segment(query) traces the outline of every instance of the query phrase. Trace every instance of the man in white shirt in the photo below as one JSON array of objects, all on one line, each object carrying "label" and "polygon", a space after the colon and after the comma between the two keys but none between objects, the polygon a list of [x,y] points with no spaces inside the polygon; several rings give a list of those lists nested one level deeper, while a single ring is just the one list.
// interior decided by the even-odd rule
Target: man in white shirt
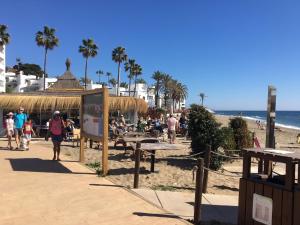
[{"label": "man in white shirt", "polygon": [[175,143],[176,133],[176,129],[178,125],[178,122],[176,118],[171,114],[170,115],[170,116],[167,121],[168,128],[168,132],[170,140],[170,144],[174,144]]}]

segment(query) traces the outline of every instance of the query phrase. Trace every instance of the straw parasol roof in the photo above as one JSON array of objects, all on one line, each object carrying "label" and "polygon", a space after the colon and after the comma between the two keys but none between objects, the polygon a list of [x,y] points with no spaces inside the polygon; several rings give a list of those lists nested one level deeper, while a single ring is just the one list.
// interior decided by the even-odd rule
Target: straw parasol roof
[{"label": "straw parasol roof", "polygon": [[[37,92],[33,93],[22,93],[4,94],[0,94],[0,108],[15,111],[22,105],[25,109],[25,110],[30,112],[42,110],[60,110],[79,109],[81,102],[81,92],[47,92]],[[132,111],[136,110],[140,113],[144,113],[147,112],[148,106],[146,102],[142,99],[138,99],[131,97],[122,97],[110,96],[109,101],[109,106],[111,111],[118,110],[122,112]]]}]

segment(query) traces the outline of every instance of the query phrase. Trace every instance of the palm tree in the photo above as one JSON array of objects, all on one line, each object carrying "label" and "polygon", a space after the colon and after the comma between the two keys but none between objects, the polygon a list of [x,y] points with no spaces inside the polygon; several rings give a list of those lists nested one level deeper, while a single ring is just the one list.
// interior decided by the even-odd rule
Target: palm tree
[{"label": "palm tree", "polygon": [[109,80],[109,84],[110,84],[115,88],[116,88],[117,82],[115,78],[113,78]]},{"label": "palm tree", "polygon": [[47,75],[46,74],[46,70],[47,56],[48,50],[52,50],[54,47],[58,46],[59,40],[55,35],[55,30],[54,28],[50,28],[46,26],[45,25],[43,31],[38,31],[36,34],[35,40],[38,46],[42,46],[43,47],[45,51],[44,56],[44,71],[43,69],[44,75],[44,91],[46,87],[46,79]]},{"label": "palm tree", "polygon": [[107,84],[109,84],[110,77],[112,77],[112,73],[108,72],[106,73],[107,79]]},{"label": "palm tree", "polygon": [[172,77],[171,76],[167,74],[163,74],[162,79],[162,88],[164,96],[164,105],[166,109],[167,107],[167,102],[170,96],[169,97],[170,93],[170,87],[172,79]]},{"label": "palm tree", "polygon": [[131,82],[134,77],[133,70],[133,68],[135,64],[135,60],[133,59],[129,59],[128,62],[127,62],[123,65],[125,65],[125,71],[130,73],[128,75],[129,83],[129,96],[131,96]]},{"label": "palm tree", "polygon": [[7,31],[8,27],[6,25],[0,24],[0,46],[2,46],[6,45],[10,43],[10,35]]},{"label": "palm tree", "polygon": [[120,87],[120,66],[122,62],[127,61],[127,56],[125,50],[126,49],[120,46],[116,48],[115,48],[112,53],[112,60],[116,62],[117,64],[118,62],[118,79],[117,92],[117,96],[121,95],[120,94],[119,85]]},{"label": "palm tree", "polygon": [[139,84],[146,84],[147,82],[142,78],[138,78],[137,80],[136,78],[136,83]]},{"label": "palm tree", "polygon": [[101,82],[101,78],[100,80],[102,74],[103,76],[104,72],[101,70],[97,70],[99,71],[96,71],[97,76],[98,74],[99,80],[98,84],[102,83]]},{"label": "palm tree", "polygon": [[204,99],[208,96],[205,96],[205,93],[200,93],[199,95],[201,99],[201,104],[203,107],[204,103]]},{"label": "palm tree", "polygon": [[127,89],[128,88],[128,84],[125,82],[121,82],[120,85],[120,87],[126,88]]},{"label": "palm tree", "polygon": [[141,75],[142,73],[142,68],[139,64],[135,64],[133,68],[133,72],[135,80],[134,93],[133,97],[134,96],[136,95],[137,78],[137,77]]},{"label": "palm tree", "polygon": [[159,94],[161,87],[161,82],[163,77],[163,73],[159,71],[155,71],[153,75],[152,76],[152,80],[153,78],[156,82],[155,89],[156,94],[155,95],[155,106],[158,107]]},{"label": "palm tree", "polygon": [[182,101],[187,98],[188,94],[188,91],[187,86],[181,83],[176,80],[171,80],[169,84],[170,94],[170,95],[172,99],[173,110],[175,110],[176,103],[180,103]]},{"label": "palm tree", "polygon": [[97,46],[92,39],[83,39],[82,41],[82,45],[79,46],[79,52],[82,53],[83,57],[86,59],[85,66],[85,82],[84,87],[86,91],[87,81],[87,74],[88,58],[90,57],[94,57],[96,56],[98,52],[97,53],[98,48]]}]

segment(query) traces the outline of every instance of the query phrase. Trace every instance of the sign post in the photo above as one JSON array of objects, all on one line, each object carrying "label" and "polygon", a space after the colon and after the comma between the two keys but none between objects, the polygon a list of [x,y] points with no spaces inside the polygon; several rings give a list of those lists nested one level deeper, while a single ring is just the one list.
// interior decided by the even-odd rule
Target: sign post
[{"label": "sign post", "polygon": [[109,96],[107,88],[103,88],[98,90],[88,91],[81,95],[80,121],[81,126],[80,137],[80,162],[84,162],[84,150],[85,140],[88,138],[94,141],[102,142],[102,171],[105,176],[108,172],[108,126],[109,106],[108,102],[109,100]]}]

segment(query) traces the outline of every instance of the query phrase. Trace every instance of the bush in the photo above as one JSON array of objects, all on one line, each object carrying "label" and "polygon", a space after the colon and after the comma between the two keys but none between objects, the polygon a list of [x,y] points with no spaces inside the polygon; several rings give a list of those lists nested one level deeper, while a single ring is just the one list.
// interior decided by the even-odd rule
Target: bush
[{"label": "bush", "polygon": [[221,147],[222,147],[226,150],[235,150],[236,148],[236,144],[235,140],[234,133],[233,129],[229,127],[222,127],[221,130],[222,142]]},{"label": "bush", "polygon": [[[216,122],[215,117],[202,106],[197,105],[193,104],[190,109],[188,129],[192,140],[191,145],[192,150],[193,154],[206,151],[206,145],[211,145],[212,151],[216,151],[221,145],[223,141],[222,132],[220,128],[220,124]],[[210,168],[216,170],[220,168],[222,164],[223,157],[218,157],[212,154]]]},{"label": "bush", "polygon": [[241,149],[249,147],[251,147],[251,142],[252,144],[250,133],[248,129],[247,123],[243,118],[239,117],[234,117],[236,118],[230,119],[229,126],[231,128],[232,128],[236,145],[236,148],[240,150]]}]

